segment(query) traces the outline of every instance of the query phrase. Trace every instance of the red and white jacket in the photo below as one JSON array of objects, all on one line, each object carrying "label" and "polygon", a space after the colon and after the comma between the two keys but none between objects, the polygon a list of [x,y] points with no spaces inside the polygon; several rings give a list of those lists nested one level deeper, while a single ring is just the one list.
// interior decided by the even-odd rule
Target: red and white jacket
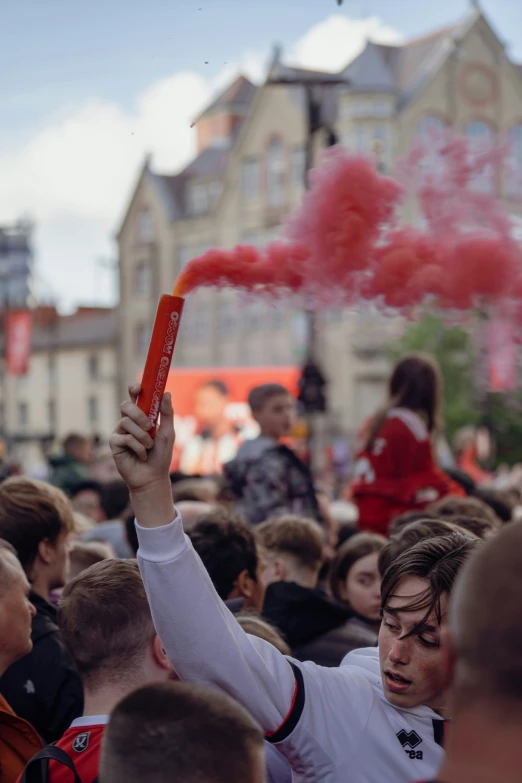
[{"label": "red and white jacket", "polygon": [[417,414],[407,408],[395,408],[390,410],[370,449],[362,448],[356,459],[352,489],[353,498],[359,509],[359,529],[387,535],[390,520],[404,512],[423,508],[448,494],[463,494],[462,489],[440,470],[434,461],[430,434],[425,424]]}]

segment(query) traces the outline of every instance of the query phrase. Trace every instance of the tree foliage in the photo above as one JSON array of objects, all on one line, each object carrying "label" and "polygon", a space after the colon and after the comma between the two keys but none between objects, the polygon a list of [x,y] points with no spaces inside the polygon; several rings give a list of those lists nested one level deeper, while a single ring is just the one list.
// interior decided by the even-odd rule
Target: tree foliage
[{"label": "tree foliage", "polygon": [[489,394],[485,400],[480,400],[477,388],[477,376],[478,353],[471,337],[463,328],[447,325],[442,318],[432,315],[426,315],[418,321],[408,326],[401,338],[392,345],[391,349],[393,361],[414,350],[431,354],[436,358],[440,366],[444,382],[443,414],[448,441],[452,444],[454,435],[460,427],[479,424],[487,422],[491,428],[495,445],[496,461],[512,464],[522,461],[522,390],[507,394],[501,393]]}]

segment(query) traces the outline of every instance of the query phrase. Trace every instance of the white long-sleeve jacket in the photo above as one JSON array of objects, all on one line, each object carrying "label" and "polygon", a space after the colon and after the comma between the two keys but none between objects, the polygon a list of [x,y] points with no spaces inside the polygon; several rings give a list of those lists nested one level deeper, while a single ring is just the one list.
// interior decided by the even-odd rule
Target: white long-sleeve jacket
[{"label": "white long-sleeve jacket", "polygon": [[288,659],[267,642],[245,633],[219,598],[205,569],[183,531],[180,516],[171,525],[148,529],[137,526],[139,545],[138,559],[156,628],[174,668],[182,679],[221,689],[244,705],[263,727],[267,737],[290,761],[295,783],[402,783],[433,778],[442,762],[443,721],[427,706],[403,711],[391,705],[383,695],[377,649],[370,648],[349,653],[341,667],[332,669]]}]

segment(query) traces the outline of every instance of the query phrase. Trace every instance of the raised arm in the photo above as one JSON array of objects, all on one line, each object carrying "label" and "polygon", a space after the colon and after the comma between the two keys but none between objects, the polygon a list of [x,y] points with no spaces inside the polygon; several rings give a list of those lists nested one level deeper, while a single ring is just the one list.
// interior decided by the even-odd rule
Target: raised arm
[{"label": "raised arm", "polygon": [[220,688],[243,704],[259,721],[267,735],[276,733],[274,739],[282,739],[298,718],[300,673],[270,644],[245,633],[219,598],[203,565],[183,531],[181,519],[174,508],[169,473],[174,438],[173,413],[170,395],[165,395],[161,408],[161,421],[154,440],[148,434],[149,422],[146,416],[135,404],[140,388],[138,384],[130,389],[131,401],[121,404],[122,418],[111,440],[112,452],[119,471],[129,488],[137,525],[139,544],[138,559],[155,626],[173,666],[182,679]]}]

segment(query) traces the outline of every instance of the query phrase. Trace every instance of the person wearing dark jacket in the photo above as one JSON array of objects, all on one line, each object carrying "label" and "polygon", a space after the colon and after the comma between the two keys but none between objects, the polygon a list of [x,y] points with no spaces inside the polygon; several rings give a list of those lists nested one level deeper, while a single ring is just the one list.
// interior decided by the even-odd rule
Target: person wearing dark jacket
[{"label": "person wearing dark jacket", "polygon": [[32,623],[33,650],[8,668],[0,679],[0,692],[19,716],[30,722],[47,743],[59,739],[74,719],[81,715],[83,707],[83,691],[80,679],[72,659],[64,647],[56,621],[56,611],[49,602],[50,591],[65,585],[68,567],[70,533],[73,528],[73,514],[69,501],[59,489],[43,483],[22,478],[12,478],[0,485],[0,535],[14,547],[31,586],[30,600],[36,610]]},{"label": "person wearing dark jacket", "polygon": [[[0,540],[0,676],[11,665],[32,648],[31,635],[31,624],[35,610],[28,597],[30,587],[26,576],[17,558],[14,548],[7,542]],[[42,748],[42,742],[36,731],[28,722],[17,716],[3,696],[0,693],[0,783],[15,783],[28,760]]]},{"label": "person wearing dark jacket", "polygon": [[78,434],[72,433],[63,440],[63,453],[58,455],[52,455],[49,459],[51,470],[51,483],[60,488],[68,495],[72,495],[78,486],[92,478],[89,468],[92,454],[92,445],[90,439]]},{"label": "person wearing dark jacket", "polygon": [[299,660],[310,660],[322,666],[334,667],[339,665],[347,653],[354,649],[376,645],[377,634],[358,620],[350,609],[331,600],[317,585],[323,557],[323,537],[321,528],[313,520],[289,515],[263,522],[256,530],[265,564],[263,578],[267,587],[263,609],[263,617],[278,628],[291,648],[292,656]]},{"label": "person wearing dark jacket", "polygon": [[295,402],[286,388],[278,384],[266,384],[255,388],[249,393],[249,403],[253,416],[259,425],[261,433],[258,438],[245,441],[239,449],[236,458],[224,466],[224,483],[222,493],[224,499],[233,500],[250,524],[257,525],[270,517],[288,513],[304,515],[323,522],[317,499],[310,470],[291,449],[279,441],[289,435],[293,427]]}]

